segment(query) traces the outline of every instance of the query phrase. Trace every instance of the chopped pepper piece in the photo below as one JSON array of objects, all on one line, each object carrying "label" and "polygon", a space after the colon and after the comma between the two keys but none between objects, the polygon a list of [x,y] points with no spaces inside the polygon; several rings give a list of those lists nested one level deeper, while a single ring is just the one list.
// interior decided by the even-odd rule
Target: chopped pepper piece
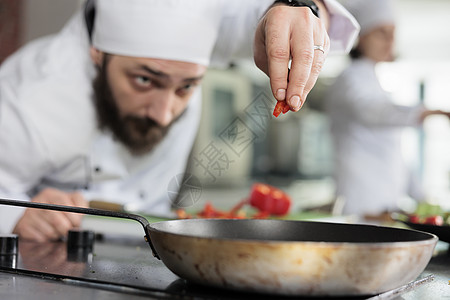
[{"label": "chopped pepper piece", "polygon": [[278,101],[274,109],[273,114],[276,118],[277,117],[282,113],[284,114],[288,112],[290,109],[289,105],[285,102],[287,101]]},{"label": "chopped pepper piece", "polygon": [[[250,197],[242,200],[228,211],[222,211],[215,208],[211,203],[207,202],[204,206],[202,210],[195,214],[191,215],[182,209],[178,209],[176,213],[179,219],[199,218],[214,218],[237,219],[249,218],[258,219],[264,219],[274,215],[281,216],[287,214],[291,204],[291,200],[289,196],[281,190],[270,185],[259,183],[257,183],[252,186]],[[258,210],[255,214],[247,216],[245,211],[241,210],[246,205],[250,205]]]}]

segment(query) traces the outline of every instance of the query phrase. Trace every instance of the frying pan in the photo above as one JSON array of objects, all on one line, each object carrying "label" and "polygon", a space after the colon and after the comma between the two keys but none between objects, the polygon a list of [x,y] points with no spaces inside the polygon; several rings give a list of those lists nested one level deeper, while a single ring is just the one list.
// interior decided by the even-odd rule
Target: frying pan
[{"label": "frying pan", "polygon": [[155,257],[161,260],[169,269],[180,277],[196,283],[231,289],[283,295],[329,295],[333,296],[370,295],[381,293],[405,284],[413,280],[424,270],[430,259],[438,239],[432,234],[413,230],[367,225],[278,220],[239,220],[205,219],[171,220],[149,224],[145,218],[139,215],[88,208],[80,208],[23,201],[0,199],[1,204],[122,218],[136,220],[143,226],[146,240],[149,244]]}]

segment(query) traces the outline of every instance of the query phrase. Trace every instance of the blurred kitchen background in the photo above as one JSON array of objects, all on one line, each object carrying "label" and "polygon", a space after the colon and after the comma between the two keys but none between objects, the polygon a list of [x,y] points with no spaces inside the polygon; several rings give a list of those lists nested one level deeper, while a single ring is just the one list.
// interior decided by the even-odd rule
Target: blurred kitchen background
[{"label": "blurred kitchen background", "polygon": [[[346,55],[329,56],[316,86],[311,93],[306,104],[299,113],[289,113],[276,119],[271,116],[275,101],[271,94],[267,77],[250,62],[237,62],[227,70],[211,69],[204,81],[203,116],[189,171],[199,178],[202,186],[199,205],[208,200],[222,199],[225,206],[229,206],[246,196],[252,182],[261,181],[275,185],[289,192],[295,201],[295,210],[334,202],[334,184],[331,177],[333,151],[328,130],[328,121],[321,109],[321,96],[324,90],[348,63]],[[450,0],[396,0],[398,21],[396,47],[398,58],[396,62],[380,65],[378,71],[384,88],[390,92],[397,103],[406,105],[424,102],[429,108],[450,110],[450,33]],[[412,128],[404,130],[404,158],[424,182],[428,200],[448,207],[450,202],[450,122],[445,117],[433,117],[426,120],[422,129]],[[35,38],[58,31],[83,2],[78,0],[0,0],[0,63],[11,53],[25,43]]]}]

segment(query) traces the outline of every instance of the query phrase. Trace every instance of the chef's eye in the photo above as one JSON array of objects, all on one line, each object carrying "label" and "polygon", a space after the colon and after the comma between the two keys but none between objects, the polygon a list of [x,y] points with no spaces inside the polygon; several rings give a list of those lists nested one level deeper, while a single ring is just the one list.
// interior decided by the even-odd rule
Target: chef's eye
[{"label": "chef's eye", "polygon": [[194,85],[192,84],[189,84],[185,85],[183,88],[182,86],[182,90],[188,91],[194,87]]},{"label": "chef's eye", "polygon": [[148,87],[150,86],[152,82],[150,78],[143,76],[136,76],[134,80],[135,80],[136,84],[141,87]]},{"label": "chef's eye", "polygon": [[187,84],[178,89],[178,94],[183,95],[187,94],[193,91],[194,89],[198,84],[194,83],[191,83]]}]

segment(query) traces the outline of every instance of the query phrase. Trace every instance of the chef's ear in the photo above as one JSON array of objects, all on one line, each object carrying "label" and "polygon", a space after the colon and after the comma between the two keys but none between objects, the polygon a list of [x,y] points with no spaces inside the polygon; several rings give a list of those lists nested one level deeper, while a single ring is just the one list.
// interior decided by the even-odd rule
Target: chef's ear
[{"label": "chef's ear", "polygon": [[90,53],[91,59],[92,61],[95,65],[100,67],[102,64],[104,56],[104,52],[101,51],[94,47],[90,47]]}]

